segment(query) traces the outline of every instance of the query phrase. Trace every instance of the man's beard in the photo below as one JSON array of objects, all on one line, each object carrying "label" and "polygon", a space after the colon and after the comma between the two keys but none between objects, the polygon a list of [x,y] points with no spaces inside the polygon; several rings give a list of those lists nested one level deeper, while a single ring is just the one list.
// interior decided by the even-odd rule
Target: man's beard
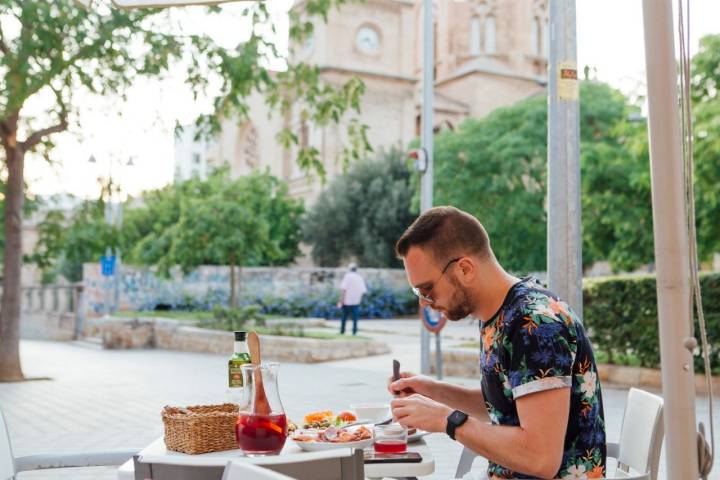
[{"label": "man's beard", "polygon": [[453,275],[449,275],[449,279],[451,283],[455,288],[450,304],[451,304],[447,309],[446,317],[452,321],[462,320],[472,314],[475,309],[469,290],[459,283]]}]

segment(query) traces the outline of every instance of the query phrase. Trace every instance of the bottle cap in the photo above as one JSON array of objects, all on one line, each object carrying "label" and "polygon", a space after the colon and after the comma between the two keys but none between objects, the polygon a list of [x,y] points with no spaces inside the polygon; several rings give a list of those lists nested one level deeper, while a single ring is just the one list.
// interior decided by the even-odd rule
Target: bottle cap
[{"label": "bottle cap", "polygon": [[244,331],[234,331],[235,341],[246,341],[246,332]]}]

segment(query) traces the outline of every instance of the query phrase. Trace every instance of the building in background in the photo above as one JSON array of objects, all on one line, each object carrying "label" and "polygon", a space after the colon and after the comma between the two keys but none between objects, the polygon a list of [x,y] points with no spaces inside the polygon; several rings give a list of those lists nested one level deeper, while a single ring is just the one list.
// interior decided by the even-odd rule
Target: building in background
[{"label": "building in background", "polygon": [[194,138],[196,131],[192,125],[185,125],[181,133],[175,138],[174,151],[174,180],[175,182],[191,179],[194,175],[204,179],[208,172],[208,167],[206,159],[206,154],[210,144],[205,140],[195,140]]},{"label": "building in background", "polygon": [[[547,69],[547,0],[518,0],[511,2],[496,0],[438,0],[435,5],[435,129],[454,129],[464,118],[485,116],[491,111],[542,91],[546,85]],[[363,3],[350,3],[330,12],[327,22],[318,21],[312,38],[294,50],[295,59],[318,65],[324,82],[339,85],[353,76],[359,76],[366,84],[360,121],[369,126],[368,137],[375,150],[394,145],[404,148],[420,134],[420,112],[422,52],[422,3],[409,0],[368,0]],[[229,163],[231,176],[236,177],[257,169],[267,170],[289,183],[291,194],[304,198],[307,204],[312,203],[323,188],[319,179],[300,170],[293,161],[296,152],[283,150],[275,136],[286,124],[293,128],[302,145],[316,146],[330,178],[341,172],[343,167],[339,159],[343,145],[344,125],[315,126],[301,122],[296,112],[285,118],[270,116],[262,98],[256,94],[250,98],[250,119],[239,124],[236,120],[226,119],[216,143],[198,156],[201,166],[205,160],[209,168]],[[183,153],[175,155],[185,159],[193,149],[183,145]],[[302,8],[302,1],[293,7]]]}]

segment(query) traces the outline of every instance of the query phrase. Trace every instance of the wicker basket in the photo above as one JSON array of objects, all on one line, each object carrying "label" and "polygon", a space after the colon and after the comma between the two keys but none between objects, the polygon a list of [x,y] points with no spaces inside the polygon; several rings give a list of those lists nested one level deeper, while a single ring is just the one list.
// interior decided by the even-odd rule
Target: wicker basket
[{"label": "wicker basket", "polygon": [[162,416],[164,427],[164,438],[167,449],[189,454],[198,454],[210,452],[237,449],[238,445],[235,436],[235,427],[238,416],[238,405],[227,403],[219,405],[193,406],[185,408],[166,406],[162,412]]}]

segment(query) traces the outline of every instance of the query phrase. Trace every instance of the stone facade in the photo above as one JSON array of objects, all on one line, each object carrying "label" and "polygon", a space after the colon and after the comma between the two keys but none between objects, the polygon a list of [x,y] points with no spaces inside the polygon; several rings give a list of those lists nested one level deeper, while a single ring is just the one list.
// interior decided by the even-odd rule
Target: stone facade
[{"label": "stone facade", "polygon": [[[184,276],[176,269],[169,278],[164,278],[154,273],[152,269],[123,265],[118,276],[117,283],[102,276],[99,265],[95,263],[84,265],[83,280],[85,291],[85,310],[89,316],[103,314],[105,302],[114,297],[120,311],[138,310],[159,304],[171,305],[181,301],[185,297],[204,297],[220,292],[226,295],[229,290],[229,267],[217,266],[203,266]],[[339,289],[340,281],[347,270],[338,268],[244,267],[241,271],[238,285],[240,294],[251,292],[258,295],[271,294],[282,296],[292,293],[310,291],[321,291],[331,288]],[[358,269],[369,287],[376,286],[384,286],[393,289],[408,289],[404,269]]]},{"label": "stone facade", "polygon": [[[495,0],[438,0],[435,4],[435,127],[453,129],[466,117],[482,117],[494,109],[541,92],[545,86],[547,71],[545,34],[547,22],[546,0],[517,0],[510,2]],[[317,21],[313,37],[301,46],[291,46],[291,61],[301,60],[319,66],[323,81],[337,86],[355,75],[366,83],[359,120],[369,127],[368,137],[375,150],[393,145],[405,148],[420,132],[420,115],[422,48],[422,3],[409,0],[368,0],[362,3],[349,3],[330,11],[327,22]],[[284,151],[277,141],[276,133],[285,126],[292,127],[302,144],[317,148],[329,179],[343,171],[339,159],[344,143],[344,126],[313,126],[300,121],[298,108],[286,118],[270,116],[262,98],[256,94],[249,99],[250,111],[249,120],[239,125],[235,119],[226,119],[216,143],[207,150],[206,157],[209,166],[229,164],[234,178],[256,169],[267,170],[289,183],[292,194],[312,203],[323,187],[315,176],[308,176],[294,165],[295,151]],[[294,8],[303,8],[300,1]]]}]

